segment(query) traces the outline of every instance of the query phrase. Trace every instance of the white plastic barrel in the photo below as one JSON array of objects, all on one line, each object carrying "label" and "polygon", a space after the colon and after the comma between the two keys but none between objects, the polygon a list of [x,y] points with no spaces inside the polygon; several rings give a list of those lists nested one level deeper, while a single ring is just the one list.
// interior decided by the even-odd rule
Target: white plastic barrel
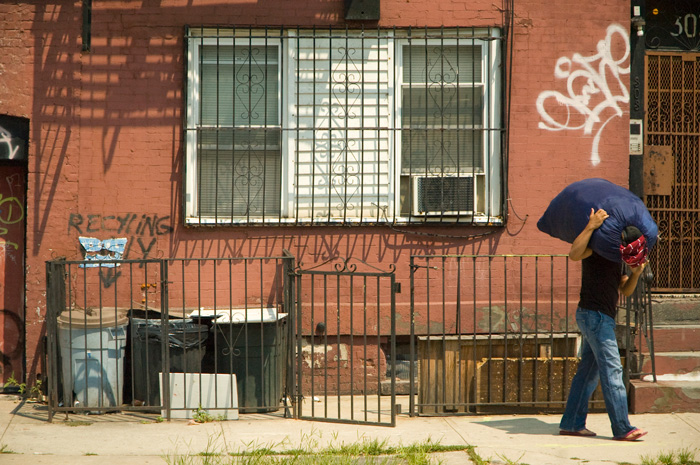
[{"label": "white plastic barrel", "polygon": [[119,407],[122,403],[124,357],[126,345],[126,329],[128,318],[125,310],[112,308],[97,309],[70,309],[61,313],[58,318],[59,343],[62,360],[63,390],[73,394],[72,400],[64,394],[64,398],[77,407]]}]

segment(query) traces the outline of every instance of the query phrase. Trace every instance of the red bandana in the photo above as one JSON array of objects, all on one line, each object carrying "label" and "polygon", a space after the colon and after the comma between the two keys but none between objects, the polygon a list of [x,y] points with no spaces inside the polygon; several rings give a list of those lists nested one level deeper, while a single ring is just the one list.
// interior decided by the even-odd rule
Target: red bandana
[{"label": "red bandana", "polygon": [[620,245],[621,254],[623,261],[632,267],[638,266],[645,262],[648,250],[644,236],[642,236],[626,246]]}]

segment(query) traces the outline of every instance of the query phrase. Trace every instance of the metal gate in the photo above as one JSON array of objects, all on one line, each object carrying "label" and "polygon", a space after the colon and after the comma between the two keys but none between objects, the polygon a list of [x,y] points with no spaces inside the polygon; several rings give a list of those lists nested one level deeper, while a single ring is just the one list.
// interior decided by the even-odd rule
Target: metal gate
[{"label": "metal gate", "polygon": [[655,291],[696,292],[700,290],[700,184],[700,62],[700,53],[647,52],[645,77],[647,118],[644,163],[645,192],[647,205],[659,228],[659,239],[650,259],[655,277]]},{"label": "metal gate", "polygon": [[310,269],[298,268],[294,274],[296,281],[296,310],[295,331],[296,359],[294,365],[295,392],[294,413],[295,418],[333,422],[395,426],[396,402],[394,376],[387,377],[387,367],[395,365],[395,294],[398,290],[393,268],[388,272],[381,271],[361,261],[370,271],[359,271],[356,264],[344,259],[333,259]]}]

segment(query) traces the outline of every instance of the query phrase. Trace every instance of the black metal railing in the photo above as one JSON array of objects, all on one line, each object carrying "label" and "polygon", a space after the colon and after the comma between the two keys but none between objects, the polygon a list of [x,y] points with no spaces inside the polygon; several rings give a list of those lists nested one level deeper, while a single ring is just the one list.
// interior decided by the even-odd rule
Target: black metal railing
[{"label": "black metal railing", "polygon": [[[580,338],[575,319],[578,297],[569,292],[579,280],[579,269],[571,267],[567,255],[545,255],[415,256],[411,258],[411,334],[410,357],[411,363],[410,414],[449,415],[519,408],[531,408],[541,410],[561,410],[565,404],[572,379],[577,367]],[[639,376],[638,351],[632,341],[634,333],[644,337],[653,345],[648,281],[642,279],[634,296],[620,299],[621,315],[628,319],[620,326],[627,339],[619,341],[626,379]],[[602,395],[598,390],[592,398],[591,408],[603,408]]]},{"label": "black metal railing", "polygon": [[293,256],[256,258],[207,259],[51,261],[47,263],[47,332],[49,376],[49,416],[61,411],[79,412],[142,411],[162,413],[166,417],[191,417],[199,408],[215,411],[217,415],[236,415],[249,412],[277,412],[286,396],[289,335],[291,329],[284,309],[292,307],[285,300]]},{"label": "black metal railing", "polygon": [[[328,263],[305,269],[296,266],[294,257],[287,251],[282,256],[217,259],[93,260],[47,262],[47,346],[49,419],[57,412],[155,412],[169,418],[193,416],[199,408],[226,417],[250,412],[275,413],[318,420],[394,425],[397,405],[406,400],[409,414],[445,415],[501,411],[516,408],[561,410],[578,363],[579,334],[574,320],[578,295],[570,295],[581,272],[563,255],[434,255],[410,257],[410,303],[397,307],[396,294],[400,292],[393,267],[384,272],[370,266],[361,271],[347,258],[340,267]],[[651,275],[645,274],[633,296],[619,300],[618,337],[626,380],[641,377],[643,344],[653,359],[653,328],[650,293]],[[396,320],[410,321],[410,333],[397,335]],[[592,407],[603,407],[599,392],[593,396]],[[405,399],[393,402],[405,386]]]},{"label": "black metal railing", "polygon": [[[621,300],[617,321],[618,325],[618,340],[621,352],[626,355],[623,366],[624,370],[625,380],[628,386],[631,379],[639,379],[650,374],[656,382],[656,373],[654,343],[654,333],[651,291],[654,278],[651,268],[647,267],[638,281],[637,287],[632,295]],[[651,372],[643,371],[644,357],[649,357]]]}]

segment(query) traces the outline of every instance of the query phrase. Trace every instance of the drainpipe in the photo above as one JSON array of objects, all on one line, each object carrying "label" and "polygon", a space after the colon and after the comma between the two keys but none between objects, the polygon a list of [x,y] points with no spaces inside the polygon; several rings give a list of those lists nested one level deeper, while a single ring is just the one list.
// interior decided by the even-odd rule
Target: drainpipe
[{"label": "drainpipe", "polygon": [[645,134],[644,119],[645,115],[644,102],[645,95],[644,76],[644,63],[645,47],[644,43],[645,11],[645,0],[631,0],[631,20],[630,43],[631,50],[630,67],[630,138],[629,173],[629,189],[643,200],[644,195],[643,180],[643,155]]}]

